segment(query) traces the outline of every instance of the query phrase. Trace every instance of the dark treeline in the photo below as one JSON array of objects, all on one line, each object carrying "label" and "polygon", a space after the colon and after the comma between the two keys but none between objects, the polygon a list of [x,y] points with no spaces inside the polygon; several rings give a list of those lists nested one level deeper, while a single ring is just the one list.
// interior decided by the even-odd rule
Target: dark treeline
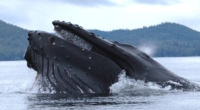
[{"label": "dark treeline", "polygon": [[168,56],[200,56],[200,32],[191,29],[185,26],[179,24],[173,23],[162,23],[160,24],[155,26],[145,27],[139,29],[129,30],[122,30],[124,29],[119,30],[107,31],[108,32],[97,30],[89,30],[107,39],[111,40],[115,40],[122,43],[127,43],[136,46],[144,45],[145,46],[152,46],[156,47],[156,51],[154,55],[155,56],[159,57]]},{"label": "dark treeline", "polygon": [[24,53],[28,42],[27,41],[27,34],[28,30],[23,29],[13,25],[8,24],[0,20],[0,60],[22,60],[23,58]]},{"label": "dark treeline", "polygon": [[[139,29],[130,30],[124,29],[115,30],[111,31],[89,30],[100,36],[112,41],[117,41],[123,43],[131,44],[138,47],[142,45],[145,46],[152,46],[156,47],[156,51],[154,55],[155,56],[200,56],[200,32],[198,32],[182,25],[174,23],[164,23],[157,25],[148,27],[144,27]],[[23,60],[23,56],[26,49],[27,43],[27,36],[28,30],[26,30],[10,24],[8,24],[0,20],[0,60]]]}]

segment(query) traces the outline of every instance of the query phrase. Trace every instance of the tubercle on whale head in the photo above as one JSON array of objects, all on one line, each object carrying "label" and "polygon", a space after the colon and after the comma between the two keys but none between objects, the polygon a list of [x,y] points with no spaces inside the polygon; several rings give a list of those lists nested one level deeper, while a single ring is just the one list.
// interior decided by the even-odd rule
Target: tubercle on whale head
[{"label": "tubercle on whale head", "polygon": [[26,51],[24,55],[24,58],[27,62],[27,67],[31,68],[37,71],[37,69],[34,64],[31,57],[31,47],[30,43],[32,39],[32,35],[33,31],[29,31],[28,34],[28,38],[26,39],[30,42],[29,43],[27,47]]},{"label": "tubercle on whale head", "polygon": [[94,34],[95,33],[89,32],[83,28],[83,27],[76,24],[72,24],[71,22],[62,22],[58,20],[56,20],[51,23],[54,25],[54,30],[58,33],[62,31],[62,30],[66,30],[71,33],[75,34],[79,36],[84,37],[85,40],[87,40],[87,37],[85,36],[90,36],[95,38],[96,37],[98,36]]}]

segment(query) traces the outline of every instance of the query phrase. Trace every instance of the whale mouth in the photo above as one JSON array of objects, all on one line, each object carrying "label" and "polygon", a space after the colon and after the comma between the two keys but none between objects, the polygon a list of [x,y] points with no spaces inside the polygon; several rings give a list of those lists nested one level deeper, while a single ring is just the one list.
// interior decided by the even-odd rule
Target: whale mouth
[{"label": "whale mouth", "polygon": [[64,29],[58,25],[55,25],[54,28],[55,33],[56,32],[59,37],[65,40],[78,46],[85,49],[90,50],[92,49],[92,44],[91,44],[82,38],[80,36],[69,31]]},{"label": "whale mouth", "polygon": [[[74,25],[77,28],[81,30],[85,30],[82,27],[75,24],[73,24],[69,22],[61,24],[54,24],[54,23],[53,21],[54,29],[54,30],[58,37],[62,38],[62,39],[83,49],[83,50],[85,49],[92,52],[107,58],[110,59],[111,59],[111,57],[105,53],[105,52],[101,50],[99,46],[89,41],[84,37],[83,36],[81,33],[75,32],[71,29],[66,28],[68,27],[63,26],[63,24],[66,24],[70,26]],[[90,37],[95,36],[96,38],[103,39],[99,37],[94,34],[95,33],[89,32]],[[109,41],[105,40],[103,40],[107,42]],[[56,20],[55,22],[57,22]]]}]

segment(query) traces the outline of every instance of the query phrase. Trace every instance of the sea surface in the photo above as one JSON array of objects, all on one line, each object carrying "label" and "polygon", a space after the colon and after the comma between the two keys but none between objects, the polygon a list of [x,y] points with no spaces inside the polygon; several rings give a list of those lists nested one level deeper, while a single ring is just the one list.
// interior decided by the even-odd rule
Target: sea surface
[{"label": "sea surface", "polygon": [[[170,90],[171,87],[161,88],[157,85],[153,83],[145,83],[142,81],[137,81],[130,79],[126,77],[122,73],[119,77],[119,82],[115,83],[110,88],[112,92],[108,95],[103,94],[79,95],[75,95],[71,96],[67,95],[57,95],[49,93],[38,92],[38,88],[34,86],[36,72],[26,67],[26,61],[0,61],[0,110],[39,110],[37,109],[45,110],[51,110],[49,109],[58,110],[67,109],[74,110],[108,110],[112,109],[117,110],[176,110],[200,110],[200,92],[196,91],[192,91]],[[178,75],[188,79],[192,82],[196,83],[200,86],[200,57],[168,57],[162,58],[153,58],[162,64],[167,68],[172,71]]]}]

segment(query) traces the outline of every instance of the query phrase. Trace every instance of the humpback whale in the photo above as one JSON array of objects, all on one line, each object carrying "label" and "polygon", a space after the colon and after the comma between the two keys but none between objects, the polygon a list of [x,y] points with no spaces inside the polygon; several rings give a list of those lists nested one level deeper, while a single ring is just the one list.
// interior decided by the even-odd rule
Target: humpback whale
[{"label": "humpback whale", "polygon": [[54,29],[57,34],[50,33],[42,31],[29,31],[28,36],[28,45],[24,57],[27,62],[27,66],[35,70],[41,76],[40,81],[41,86],[44,90],[49,89],[54,91],[57,93],[81,94],[84,93],[109,93],[109,87],[113,84],[118,81],[118,76],[122,71],[126,71],[126,76],[132,78],[136,80],[143,80],[146,82],[153,82],[163,87],[170,85],[172,89],[193,90],[199,90],[199,86],[193,83],[182,77],[178,76],[161,65],[148,55],[135,47],[131,45],[118,43],[109,41],[95,34],[84,29],[79,25],[57,20],[52,22],[53,23]]}]

